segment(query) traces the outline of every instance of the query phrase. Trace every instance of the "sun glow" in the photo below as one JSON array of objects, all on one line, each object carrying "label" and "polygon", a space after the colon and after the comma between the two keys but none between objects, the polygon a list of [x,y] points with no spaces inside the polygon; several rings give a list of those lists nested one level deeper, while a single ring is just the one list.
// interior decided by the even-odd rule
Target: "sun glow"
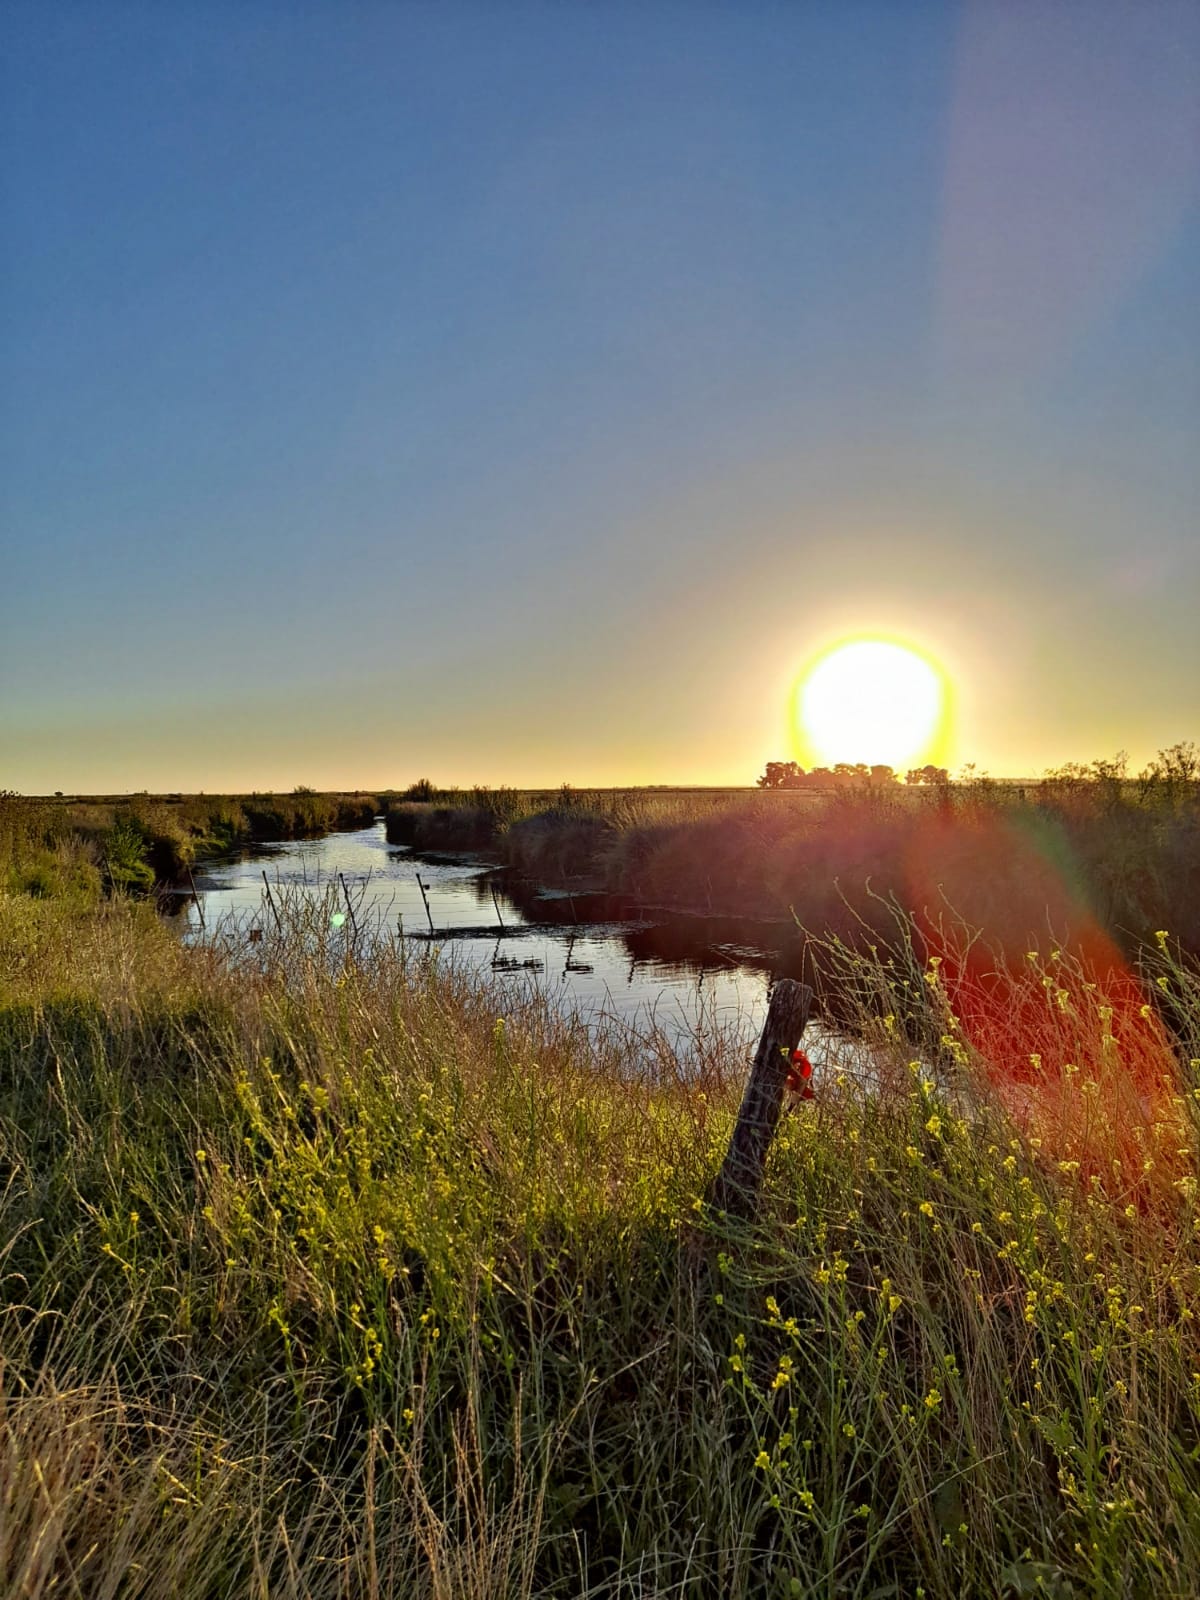
[{"label": "sun glow", "polygon": [[836,646],[820,657],[798,682],[795,703],[796,734],[803,758],[827,764],[846,762],[890,765],[898,769],[932,759],[939,751],[945,729],[947,698],[943,672],[910,647],[878,639],[864,639]]}]

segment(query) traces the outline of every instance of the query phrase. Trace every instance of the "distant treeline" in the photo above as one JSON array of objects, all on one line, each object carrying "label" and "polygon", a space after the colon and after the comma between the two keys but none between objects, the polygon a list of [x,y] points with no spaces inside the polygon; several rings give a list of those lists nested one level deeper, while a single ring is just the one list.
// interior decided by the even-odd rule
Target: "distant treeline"
[{"label": "distant treeline", "polygon": [[[899,781],[899,776],[890,765],[841,762],[831,767],[820,766],[807,771],[794,761],[773,761],[767,763],[764,773],[757,779],[757,787],[767,789],[819,788],[889,784]],[[949,769],[929,764],[906,771],[904,782],[910,786],[947,784],[950,780]]]}]

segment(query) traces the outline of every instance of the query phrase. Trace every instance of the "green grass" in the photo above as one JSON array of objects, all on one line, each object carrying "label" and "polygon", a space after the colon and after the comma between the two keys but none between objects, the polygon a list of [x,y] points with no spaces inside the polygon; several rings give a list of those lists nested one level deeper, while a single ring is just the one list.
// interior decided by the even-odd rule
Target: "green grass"
[{"label": "green grass", "polygon": [[1200,979],[1163,939],[1134,987],[1108,996],[1061,951],[998,969],[1002,1004],[1041,1050],[1037,1079],[999,1077],[957,1016],[953,962],[922,968],[831,949],[883,1087],[865,1096],[831,1072],[782,1125],[759,1221],[740,1228],[702,1203],[727,1141],[746,1064],[735,1050],[673,1060],[617,1032],[598,1039],[533,994],[514,1003],[446,964],[364,933],[349,943],[309,901],[282,901],[283,930],[225,953],[175,944],[145,905],[0,893],[0,1132],[4,1293],[0,1317],[0,1595],[571,1597],[575,1596],[1190,1595],[1200,1560],[1200,1222],[1195,1171]]},{"label": "green grass", "polygon": [[202,796],[63,797],[32,799],[0,791],[0,887],[41,897],[66,896],[77,903],[93,904],[109,893],[149,894],[159,885],[179,882],[195,862],[234,852],[254,842],[316,837],[341,829],[368,827],[378,812],[379,800],[366,794],[318,794],[302,789],[290,795]]}]

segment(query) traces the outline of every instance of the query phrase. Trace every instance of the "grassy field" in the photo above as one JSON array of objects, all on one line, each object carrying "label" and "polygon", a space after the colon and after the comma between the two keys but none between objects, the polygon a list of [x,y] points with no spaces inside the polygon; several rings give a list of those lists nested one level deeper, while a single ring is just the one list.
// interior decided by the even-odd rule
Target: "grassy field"
[{"label": "grassy field", "polygon": [[832,1071],[784,1119],[757,1222],[741,1226],[705,1208],[746,1072],[742,1054],[592,1035],[533,994],[518,1002],[400,944],[332,926],[325,907],[282,897],[282,928],[233,954],[177,944],[144,902],[15,889],[35,832],[22,832],[0,898],[0,1132],[4,1293],[0,1305],[0,1595],[259,1597],[767,1596],[1192,1595],[1200,1562],[1200,1227],[1196,1165],[1200,1078],[1200,975],[1164,926],[1134,968],[1093,969],[1044,939],[1012,960],[953,928],[930,960],[918,936],[894,957],[828,944],[849,1032],[873,1051],[881,1088],[867,1095]]}]

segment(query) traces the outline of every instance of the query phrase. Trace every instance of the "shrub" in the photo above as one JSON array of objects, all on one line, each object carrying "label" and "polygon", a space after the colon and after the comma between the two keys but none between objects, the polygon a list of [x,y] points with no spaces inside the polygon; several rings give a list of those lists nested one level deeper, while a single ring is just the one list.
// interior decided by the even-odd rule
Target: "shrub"
[{"label": "shrub", "polygon": [[105,878],[109,889],[134,893],[148,892],[154,885],[154,872],[147,859],[146,839],[140,829],[130,819],[120,819],[105,835],[102,843]]}]

